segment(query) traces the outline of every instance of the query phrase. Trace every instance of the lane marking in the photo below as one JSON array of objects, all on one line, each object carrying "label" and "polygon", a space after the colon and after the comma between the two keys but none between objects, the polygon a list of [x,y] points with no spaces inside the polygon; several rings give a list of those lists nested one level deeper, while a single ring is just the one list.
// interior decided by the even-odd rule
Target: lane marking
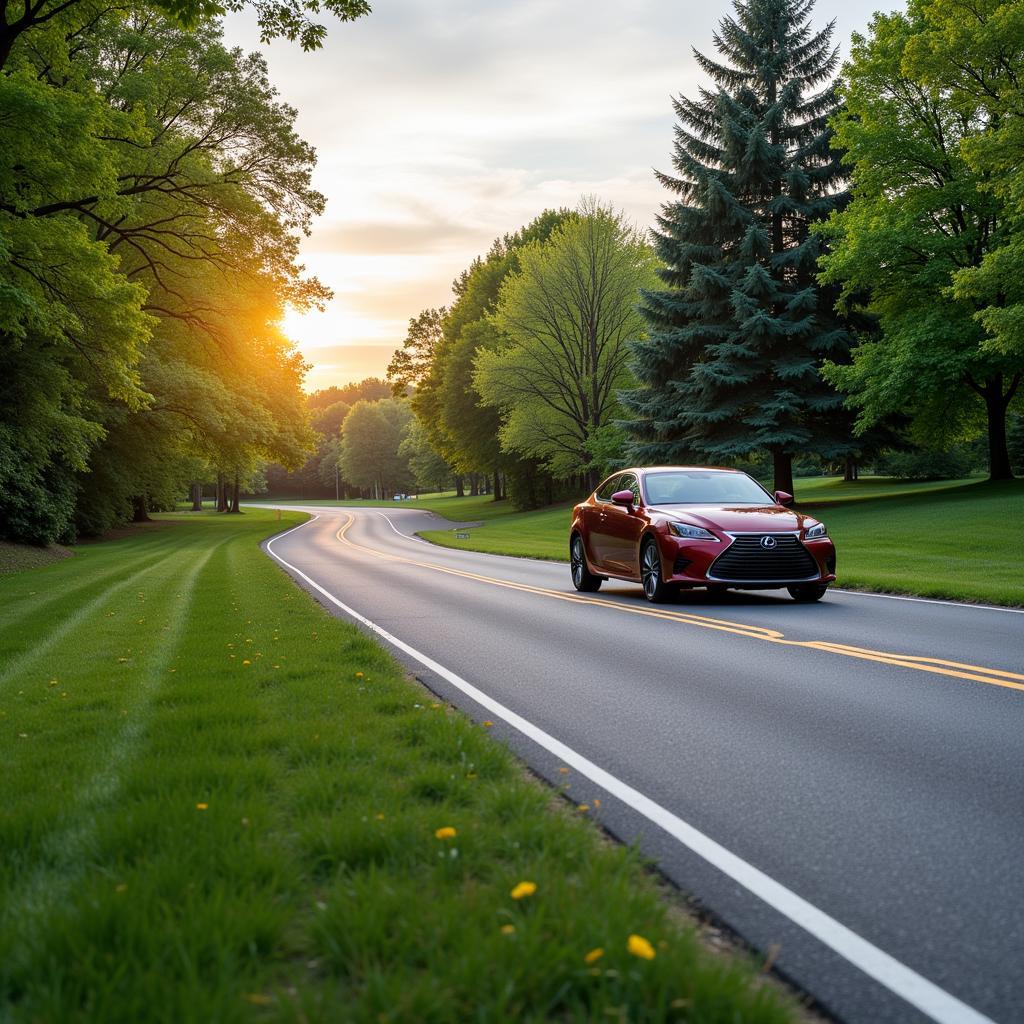
[{"label": "lane marking", "polygon": [[312,519],[272,538],[264,545],[267,553],[344,613],[457,688],[462,693],[618,799],[658,827],[898,997],[940,1024],[995,1024],[990,1019],[912,969],[654,801],[505,706],[450,670],[360,614],[273,550],[274,543],[321,518],[315,514]]},{"label": "lane marking", "polygon": [[1007,607],[922,597],[888,594],[866,591],[860,591],[837,588],[833,588],[835,592],[858,597],[864,597],[879,598],[918,603],[934,604],[976,610],[1004,612],[1019,614],[1024,614],[1024,608]]},{"label": "lane marking", "polygon": [[355,516],[347,513],[347,520],[334,535],[340,542],[352,548],[379,558],[505,588],[572,603],[592,605],[628,614],[664,619],[791,647],[817,650],[822,652],[991,685],[1024,692],[1024,675],[1017,673],[930,657],[885,652],[832,641],[816,640],[801,641],[786,639],[784,634],[778,630],[686,612],[634,606],[487,576],[433,563],[418,561],[365,546],[347,538],[347,532],[357,520]]},{"label": "lane marking", "polygon": [[394,532],[400,537],[406,540],[416,541],[422,544],[429,543],[419,536],[411,535],[407,535],[399,531],[389,516],[382,512],[377,512],[377,514],[386,521]]}]

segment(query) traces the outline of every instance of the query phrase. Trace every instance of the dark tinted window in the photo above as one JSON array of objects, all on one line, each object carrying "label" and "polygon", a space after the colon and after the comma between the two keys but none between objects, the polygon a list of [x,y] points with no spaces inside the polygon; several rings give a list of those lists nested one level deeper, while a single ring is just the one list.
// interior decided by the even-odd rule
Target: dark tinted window
[{"label": "dark tinted window", "polygon": [[744,473],[696,470],[679,470],[645,474],[645,483],[649,504],[654,505],[695,504],[770,504],[775,502],[760,485]]},{"label": "dark tinted window", "polygon": [[596,493],[597,499],[605,501],[610,501],[613,493],[619,489],[617,485],[621,475],[615,475],[602,484]]}]

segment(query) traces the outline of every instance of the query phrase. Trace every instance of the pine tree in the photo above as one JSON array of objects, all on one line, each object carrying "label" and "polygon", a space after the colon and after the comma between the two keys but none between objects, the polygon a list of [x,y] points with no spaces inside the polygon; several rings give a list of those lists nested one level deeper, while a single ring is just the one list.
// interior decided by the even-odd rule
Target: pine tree
[{"label": "pine tree", "polygon": [[845,363],[853,341],[849,326],[833,312],[836,293],[815,283],[822,241],[809,228],[846,202],[839,156],[832,148],[829,121],[839,104],[832,79],[839,55],[831,43],[834,22],[815,34],[808,22],[814,0],[734,0],[735,17],[724,17],[713,40],[724,64],[693,52],[718,89],[701,89],[697,100],[678,97],[673,164],[678,176],[658,173],[659,180],[679,198],[664,205],[654,236],[665,289],[644,293],[642,309],[649,329],[647,338],[633,343],[634,369],[640,386],[622,396],[631,416],[631,456],[643,462],[727,459],[766,449],[773,454],[776,488],[792,492],[792,455],[805,451],[836,459],[856,450],[841,398],[818,374],[824,359]]}]

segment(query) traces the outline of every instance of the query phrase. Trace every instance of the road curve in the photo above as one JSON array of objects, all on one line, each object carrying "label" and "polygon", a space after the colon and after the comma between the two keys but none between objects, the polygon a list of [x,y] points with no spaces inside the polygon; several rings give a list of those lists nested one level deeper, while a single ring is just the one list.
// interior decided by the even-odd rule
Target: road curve
[{"label": "road curve", "polygon": [[576,595],[564,565],[438,548],[411,535],[446,523],[421,510],[310,508],[318,518],[269,542],[270,554],[335,614],[357,613],[401,642],[394,653],[435,691],[477,719],[493,719],[495,732],[542,775],[583,803],[600,798],[600,820],[613,834],[639,845],[665,873],[759,950],[777,949],[776,966],[845,1021],[1024,1021],[1024,710],[1024,614],[1003,610],[833,592],[819,605],[800,605],[774,593],[713,597],[697,591],[665,606],[647,605],[638,587],[606,583],[599,595]]}]

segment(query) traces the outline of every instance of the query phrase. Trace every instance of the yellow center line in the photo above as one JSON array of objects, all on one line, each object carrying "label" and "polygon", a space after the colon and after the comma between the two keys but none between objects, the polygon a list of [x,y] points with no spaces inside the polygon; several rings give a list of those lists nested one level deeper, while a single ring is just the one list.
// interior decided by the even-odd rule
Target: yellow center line
[{"label": "yellow center line", "polygon": [[1024,691],[1024,675],[1006,671],[923,656],[890,653],[829,641],[799,641],[786,639],[784,634],[778,630],[685,612],[634,606],[487,576],[433,563],[419,561],[381,551],[358,543],[347,537],[347,532],[356,520],[355,516],[348,514],[347,520],[334,535],[341,543],[375,557],[496,586],[572,603],[592,605],[624,613],[667,620],[787,646],[803,648],[910,669]]}]

